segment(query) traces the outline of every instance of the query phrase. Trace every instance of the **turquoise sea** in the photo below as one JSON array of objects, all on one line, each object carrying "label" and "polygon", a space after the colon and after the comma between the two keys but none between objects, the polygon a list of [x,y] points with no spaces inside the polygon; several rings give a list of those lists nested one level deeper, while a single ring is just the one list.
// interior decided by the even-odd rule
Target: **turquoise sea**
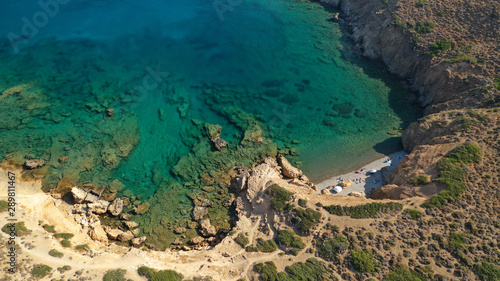
[{"label": "turquoise sea", "polygon": [[[149,203],[149,211],[135,219],[143,223],[142,231],[158,244],[167,245],[177,238],[172,229],[189,223],[191,209],[203,198],[213,201],[209,216],[215,226],[228,229],[231,212],[225,201],[232,196],[226,167],[250,164],[268,155],[283,153],[315,182],[362,164],[381,154],[400,150],[399,135],[405,127],[420,116],[421,111],[412,101],[412,95],[401,80],[387,73],[381,63],[365,61],[351,45],[340,24],[330,20],[335,10],[315,2],[291,0],[242,0],[238,1],[210,0],[175,1],[171,0],[46,0],[38,1],[18,0],[0,4],[0,130],[0,157],[21,163],[30,158],[43,158],[47,165],[25,176],[42,177],[45,191],[65,193],[71,185],[91,184],[118,191],[119,196],[128,196],[135,205]],[[207,133],[216,123],[222,127],[221,137],[230,144],[219,153],[211,144]],[[193,228],[187,238],[197,234]]]}]

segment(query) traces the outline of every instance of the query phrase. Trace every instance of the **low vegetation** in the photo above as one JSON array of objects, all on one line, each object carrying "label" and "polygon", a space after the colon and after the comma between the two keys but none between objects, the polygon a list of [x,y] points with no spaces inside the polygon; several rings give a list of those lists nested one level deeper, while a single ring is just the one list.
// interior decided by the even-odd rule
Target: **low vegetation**
[{"label": "low vegetation", "polygon": [[245,247],[249,244],[249,240],[243,233],[239,233],[238,235],[234,240],[237,244],[244,248]]},{"label": "low vegetation", "polygon": [[10,234],[13,229],[15,229],[16,235],[19,236],[23,236],[30,233],[31,231],[26,227],[24,222],[16,222],[18,223],[14,223],[14,227],[12,227],[12,223],[8,223],[3,226],[1,230],[5,233]]},{"label": "low vegetation", "polygon": [[299,199],[298,201],[298,205],[304,208],[306,208],[307,204],[308,201],[304,199]]},{"label": "low vegetation", "polygon": [[8,208],[8,202],[4,200],[0,200],[0,212],[6,211]]},{"label": "low vegetation", "polygon": [[407,268],[401,267],[398,268],[389,272],[387,276],[385,276],[383,280],[386,281],[403,281],[401,280],[410,281],[424,281],[425,279],[418,273]]},{"label": "low vegetation", "polygon": [[496,78],[493,83],[493,87],[497,89],[498,90],[500,90],[500,78]]},{"label": "low vegetation", "polygon": [[352,251],[351,256],[350,262],[354,269],[361,273],[373,273],[375,270],[375,260],[372,255],[365,250],[361,250],[359,251]]},{"label": "low vegetation", "polygon": [[39,278],[43,278],[52,271],[52,268],[46,265],[42,264],[35,264],[31,272],[31,275],[34,277]]},{"label": "low vegetation", "polygon": [[260,263],[255,265],[254,270],[261,275],[261,280],[266,281],[282,281],[305,280],[329,281],[333,280],[337,280],[335,276],[332,273],[330,269],[328,269],[324,263],[313,258],[309,258],[306,262],[300,262],[286,267],[284,272],[278,272],[275,264],[271,261],[264,263]]},{"label": "low vegetation", "polygon": [[49,255],[54,257],[61,258],[65,255],[63,253],[58,251],[54,249],[53,249],[49,251]]},{"label": "low vegetation", "polygon": [[261,238],[258,238],[256,247],[258,251],[266,253],[274,252],[277,248],[277,247],[276,243],[272,240],[265,240]]},{"label": "low vegetation", "polygon": [[297,255],[300,251],[301,250],[305,248],[305,245],[300,237],[301,236],[296,235],[293,231],[287,230],[278,230],[276,240],[277,244],[285,251],[292,254],[293,255]]},{"label": "low vegetation", "polygon": [[451,202],[457,200],[466,188],[465,180],[467,173],[465,166],[468,164],[476,162],[481,159],[481,149],[477,145],[470,143],[464,143],[458,147],[440,161],[437,166],[439,173],[439,177],[434,181],[437,182],[442,183],[446,186],[446,190],[442,191],[438,194],[433,196],[430,200],[421,205],[423,207],[427,208],[444,206],[447,202]]},{"label": "low vegetation", "polygon": [[326,206],[323,208],[331,214],[341,216],[349,216],[356,219],[369,218],[375,218],[379,216],[383,213],[394,213],[399,212],[403,209],[403,205],[399,203],[394,202],[382,203],[375,202],[362,205],[355,206],[349,207],[338,205],[334,205]]},{"label": "low vegetation", "polygon": [[319,257],[320,257],[327,261],[338,261],[338,256],[343,253],[349,248],[350,244],[346,237],[342,236],[343,235],[339,235],[333,238],[321,238],[316,241],[316,251]]},{"label": "low vegetation", "polygon": [[183,275],[172,270],[164,270],[158,271],[154,269],[144,266],[142,266],[138,268],[138,275],[147,277],[150,281],[180,281],[182,280],[184,276]]},{"label": "low vegetation", "polygon": [[298,228],[302,233],[307,234],[310,230],[312,228],[320,222],[321,217],[321,213],[318,212],[312,209],[308,208],[306,209],[298,208],[293,210],[294,212],[294,217],[291,222],[298,223]]},{"label": "low vegetation", "polygon": [[115,270],[111,270],[107,271],[105,275],[103,277],[103,281],[131,281],[131,279],[129,279],[125,278],[125,274],[128,272],[124,269],[117,269]]},{"label": "low vegetation", "polygon": [[49,225],[45,224],[42,226],[47,232],[52,233],[56,233],[55,226],[53,225]]},{"label": "low vegetation", "polygon": [[53,235],[55,238],[70,239],[74,237],[74,234],[70,233],[57,233]]},{"label": "low vegetation", "polygon": [[413,185],[414,186],[424,185],[430,183],[428,176],[424,175],[420,175],[416,177],[409,180],[409,183]]},{"label": "low vegetation", "polygon": [[435,23],[428,21],[425,22],[421,21],[417,21],[415,25],[415,28],[416,32],[421,34],[433,32],[432,31],[435,26]]},{"label": "low vegetation", "polygon": [[275,185],[270,186],[266,191],[267,194],[271,197],[270,201],[271,203],[271,207],[278,212],[283,212],[285,208],[287,201],[291,201],[293,193],[280,186],[275,184]]},{"label": "low vegetation", "polygon": [[413,220],[419,220],[423,215],[424,214],[420,211],[413,209],[405,209],[405,213],[410,216]]},{"label": "low vegetation", "polygon": [[485,261],[480,262],[474,265],[474,272],[479,276],[481,280],[490,281],[500,281],[500,266],[497,265],[493,263]]},{"label": "low vegetation", "polygon": [[418,0],[415,5],[417,8],[420,8],[427,4],[428,4],[427,0]]}]

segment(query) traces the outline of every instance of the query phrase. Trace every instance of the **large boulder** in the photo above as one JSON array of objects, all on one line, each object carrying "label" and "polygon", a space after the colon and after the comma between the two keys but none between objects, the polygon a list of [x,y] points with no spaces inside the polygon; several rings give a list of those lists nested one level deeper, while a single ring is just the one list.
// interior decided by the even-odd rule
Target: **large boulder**
[{"label": "large boulder", "polygon": [[91,203],[87,204],[88,210],[88,212],[91,212],[97,214],[102,214],[106,213],[107,209],[110,204],[108,201],[103,200],[99,200],[94,203]]},{"label": "large boulder", "polygon": [[113,240],[116,240],[118,237],[120,235],[124,232],[118,229],[112,229],[108,227],[104,228],[109,238]]},{"label": "large boulder", "polygon": [[128,232],[123,232],[117,236],[117,239],[120,241],[124,242],[129,241],[135,238],[134,234],[130,231],[126,231]]},{"label": "large boulder", "polygon": [[200,206],[196,206],[193,210],[193,216],[194,220],[198,221],[199,220],[203,218],[204,216],[208,214],[208,209],[205,207]]},{"label": "large boulder", "polygon": [[202,235],[207,237],[211,236],[215,236],[217,233],[217,231],[215,227],[211,225],[210,221],[209,219],[205,219],[200,221],[201,233]]},{"label": "large boulder", "polygon": [[138,247],[136,246],[140,246],[147,238],[147,236],[142,236],[144,237],[135,238],[131,240],[132,245]]},{"label": "large boulder", "polygon": [[282,173],[285,177],[290,178],[296,178],[301,176],[302,175],[302,171],[300,169],[293,167],[283,155],[279,155],[278,158],[278,162],[280,166],[282,169]]},{"label": "large boulder", "polygon": [[43,166],[44,164],[44,160],[40,159],[34,159],[30,160],[27,160],[25,163],[25,167],[29,169],[35,169]]},{"label": "large boulder", "polygon": [[81,189],[77,187],[73,187],[71,190],[72,196],[73,194],[74,202],[77,204],[81,204],[84,202],[86,195],[87,197],[87,192],[82,189]]},{"label": "large boulder", "polygon": [[123,209],[123,200],[119,198],[118,198],[114,200],[112,204],[108,207],[108,211],[114,216],[116,216],[120,215]]},{"label": "large boulder", "polygon": [[90,231],[89,232],[90,236],[93,240],[107,243],[108,241],[107,233],[104,231],[103,227],[99,224],[98,224],[90,227]]},{"label": "large boulder", "polygon": [[133,229],[138,227],[140,225],[136,222],[132,221],[125,221],[124,223],[128,228],[129,229]]},{"label": "large boulder", "polygon": [[200,236],[197,236],[195,237],[190,240],[190,244],[196,245],[201,243],[205,241],[205,239],[204,238]]}]

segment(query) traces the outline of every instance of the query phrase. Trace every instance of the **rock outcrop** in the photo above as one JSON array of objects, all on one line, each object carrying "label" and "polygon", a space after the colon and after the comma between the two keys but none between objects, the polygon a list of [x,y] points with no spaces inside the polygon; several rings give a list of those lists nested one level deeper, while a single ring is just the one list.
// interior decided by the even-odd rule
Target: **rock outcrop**
[{"label": "rock outcrop", "polygon": [[291,178],[297,178],[301,176],[302,175],[302,171],[300,169],[293,167],[283,155],[278,155],[278,162],[280,167],[281,167],[283,175],[286,177]]},{"label": "rock outcrop", "polygon": [[206,237],[215,236],[217,233],[217,229],[213,226],[211,224],[209,219],[205,219],[200,221],[201,234]]},{"label": "rock outcrop", "polygon": [[24,165],[28,169],[35,169],[41,167],[45,164],[44,160],[40,159],[33,159],[31,160],[27,160]]},{"label": "rock outcrop", "polygon": [[114,200],[113,203],[109,205],[108,210],[113,216],[116,216],[120,215],[123,210],[123,200],[119,198],[118,198]]}]

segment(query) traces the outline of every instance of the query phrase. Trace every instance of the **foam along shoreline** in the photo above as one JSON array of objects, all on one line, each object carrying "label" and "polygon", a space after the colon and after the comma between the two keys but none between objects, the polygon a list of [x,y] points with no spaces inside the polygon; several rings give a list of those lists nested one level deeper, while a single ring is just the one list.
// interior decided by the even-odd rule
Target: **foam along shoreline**
[{"label": "foam along shoreline", "polygon": [[[376,160],[359,168],[357,171],[363,168],[365,171],[361,173],[357,173],[354,171],[332,177],[317,184],[316,185],[319,194],[324,188],[328,189],[332,195],[347,195],[352,192],[358,192],[366,194],[369,194],[373,188],[380,188],[383,184],[381,168],[387,167],[388,172],[392,172],[399,164],[408,153],[402,150],[383,157]],[[342,178],[346,180],[351,180],[353,183],[337,194],[332,188],[340,183],[339,178]],[[368,173],[372,170],[377,170],[377,173]],[[391,158],[391,162],[387,163],[387,158]],[[360,181],[355,181],[355,179],[363,179]]]}]

